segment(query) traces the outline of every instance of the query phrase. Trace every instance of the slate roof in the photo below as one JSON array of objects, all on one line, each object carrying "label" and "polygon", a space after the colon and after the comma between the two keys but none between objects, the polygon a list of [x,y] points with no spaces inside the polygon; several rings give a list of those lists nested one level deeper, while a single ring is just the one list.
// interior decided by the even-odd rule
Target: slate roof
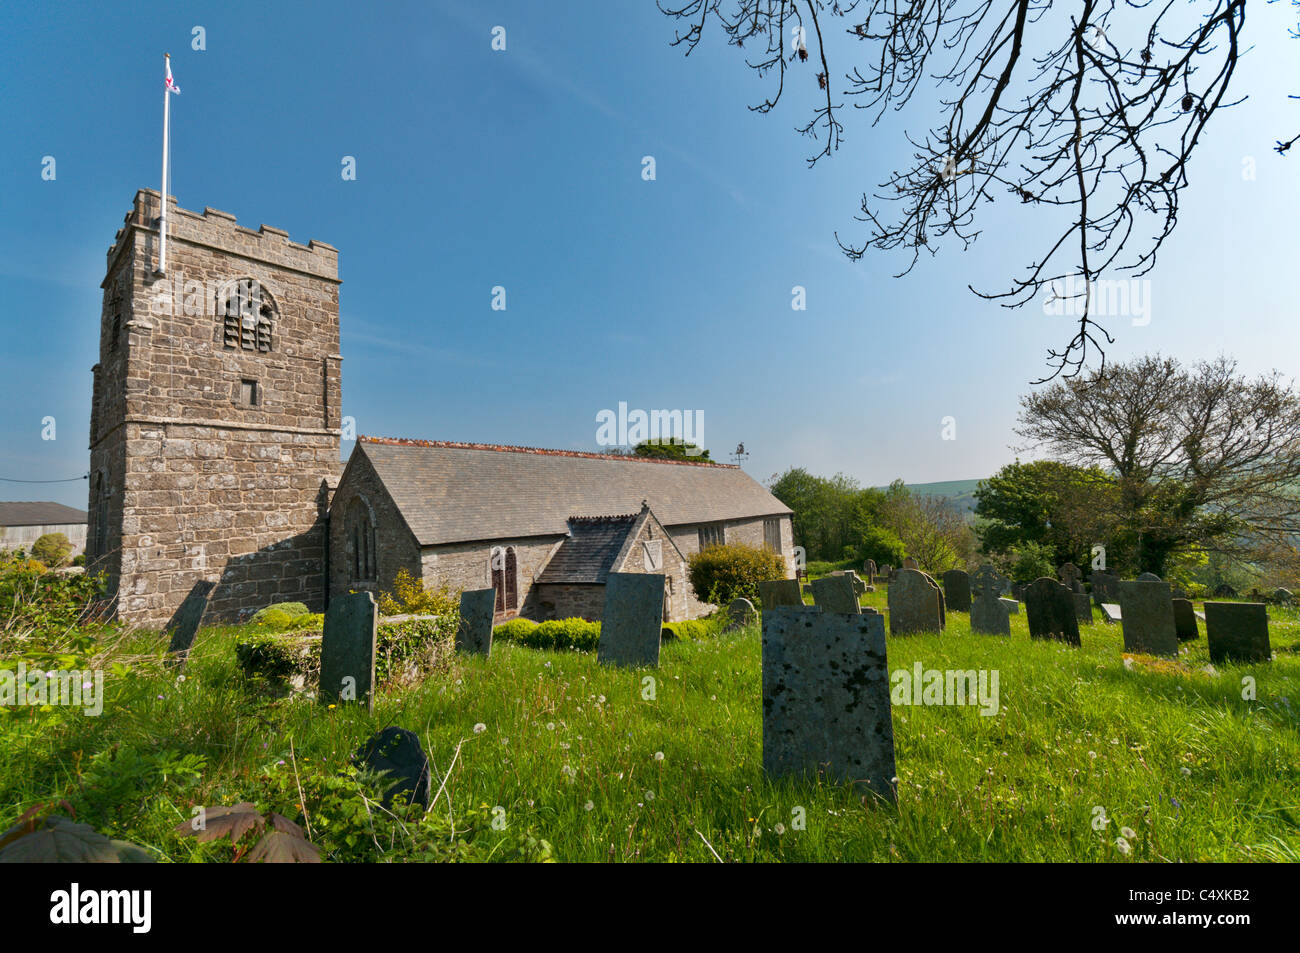
[{"label": "slate roof", "polygon": [[699,462],[686,462],[492,445],[398,440],[361,436],[354,452],[364,452],[421,546],[489,539],[568,534],[570,516],[638,512],[646,501],[663,526],[791,514],[791,510],[737,466]]},{"label": "slate roof", "polygon": [[85,511],[54,502],[0,502],[0,526],[11,527],[87,523],[87,515]]},{"label": "slate roof", "polygon": [[540,583],[574,584],[578,583],[603,584],[636,524],[638,513],[619,516],[584,518],[574,518],[569,521],[570,535],[553,555],[536,581]]}]

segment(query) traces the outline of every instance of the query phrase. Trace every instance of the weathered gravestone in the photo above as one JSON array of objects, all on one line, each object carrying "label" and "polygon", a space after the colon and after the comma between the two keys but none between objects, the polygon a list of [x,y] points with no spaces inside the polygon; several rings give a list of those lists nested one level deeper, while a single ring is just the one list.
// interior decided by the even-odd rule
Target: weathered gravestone
[{"label": "weathered gravestone", "polygon": [[946,603],[946,607],[955,611],[970,612],[972,595],[971,586],[971,577],[966,571],[959,569],[953,569],[945,572],[942,577]]},{"label": "weathered gravestone", "polygon": [[1156,574],[1149,572],[1140,573],[1135,581],[1142,582],[1162,582],[1163,580]]},{"label": "weathered gravestone", "polygon": [[793,606],[803,606],[803,602],[798,579],[779,579],[758,582],[759,596],[762,605],[765,610],[784,605]]},{"label": "weathered gravestone", "polygon": [[905,557],[903,565],[903,569],[919,570],[919,565],[916,559],[912,557]]},{"label": "weathered gravestone", "polygon": [[1161,581],[1140,579],[1136,581],[1122,581],[1118,584],[1122,626],[1125,652],[1177,657],[1178,643],[1169,583]]},{"label": "weathered gravestone", "polygon": [[894,802],[895,761],[884,621],[880,614],[810,612],[794,608],[779,608],[762,614],[763,767],[770,777],[826,777],[854,785],[861,791]]},{"label": "weathered gravestone", "polygon": [[333,597],[325,614],[321,647],[321,666],[318,700],[324,703],[362,702],[373,712],[377,626],[376,602],[370,592],[357,592]]},{"label": "weathered gravestone", "polygon": [[1020,602],[1015,599],[1003,597],[999,600],[1006,606],[1010,615],[1019,614],[1020,608]]},{"label": "weathered gravestone", "polygon": [[1117,585],[1119,580],[1117,576],[1103,571],[1094,571],[1090,578],[1092,589],[1092,596],[1095,604],[1100,606],[1104,603],[1118,603],[1118,592]]},{"label": "weathered gravestone", "polygon": [[598,663],[627,667],[644,666],[657,667],[659,661],[665,576],[661,574],[612,572],[607,575],[604,607],[597,656]]},{"label": "weathered gravestone", "polygon": [[854,570],[845,570],[842,574],[851,580],[856,594],[859,598],[866,593],[868,588],[864,580],[859,577]]},{"label": "weathered gravestone", "polygon": [[1294,598],[1293,594],[1289,589],[1283,588],[1277,588],[1272,595],[1272,601],[1276,604],[1285,606],[1289,606],[1293,604]]},{"label": "weathered gravestone", "polygon": [[1209,659],[1215,664],[1227,661],[1250,662],[1271,661],[1272,654],[1268,631],[1267,607],[1260,603],[1204,602]]},{"label": "weathered gravestone", "polygon": [[200,579],[191,589],[166,626],[164,631],[170,631],[171,635],[168,652],[176,656],[175,663],[183,665],[194,640],[215,589],[215,582]]},{"label": "weathered gravestone", "polygon": [[902,569],[888,590],[889,629],[890,636],[926,632],[940,632],[943,627],[943,614],[941,606],[941,591],[931,578],[918,570]]},{"label": "weathered gravestone", "polygon": [[868,585],[874,584],[875,578],[878,572],[878,567],[874,560],[869,558],[864,562],[863,569],[865,581]]},{"label": "weathered gravestone", "polygon": [[1081,571],[1074,563],[1067,562],[1059,568],[1058,573],[1060,580],[1071,592],[1077,620],[1081,622],[1092,623],[1091,599],[1084,590]]},{"label": "weathered gravestone", "polygon": [[732,600],[728,607],[728,614],[731,626],[737,628],[746,626],[757,620],[757,612],[752,602],[744,597]]},{"label": "weathered gravestone", "polygon": [[937,581],[927,573],[922,572],[922,574],[936,592],[938,597],[939,605],[939,619],[940,629],[946,628],[946,601],[943,590]]},{"label": "weathered gravestone", "polygon": [[409,730],[397,727],[388,727],[367,739],[354,755],[352,761],[355,766],[382,773],[388,786],[382,796],[382,806],[386,809],[391,808],[394,797],[405,793],[409,804],[428,805],[430,774],[429,763],[416,734]]},{"label": "weathered gravestone", "polygon": [[1176,635],[1179,642],[1198,639],[1199,635],[1196,616],[1192,602],[1184,598],[1173,598],[1172,603]]},{"label": "weathered gravestone", "polygon": [[463,591],[460,598],[460,619],[455,642],[456,652],[490,656],[492,641],[495,600],[495,588]]},{"label": "weathered gravestone", "polygon": [[861,611],[857,592],[850,577],[842,575],[833,575],[814,580],[811,585],[815,604],[826,612],[851,613],[857,614]]},{"label": "weathered gravestone", "polygon": [[1012,598],[1018,602],[1024,602],[1024,592],[1027,587],[1026,584],[1021,584],[1017,583],[1012,586],[1011,591]]},{"label": "weathered gravestone", "polygon": [[974,585],[974,597],[970,609],[971,632],[1010,635],[1009,609],[999,595],[1001,579],[995,569],[991,565],[985,564],[975,571],[970,580]]},{"label": "weathered gravestone", "polygon": [[1214,590],[1213,595],[1217,598],[1221,599],[1228,598],[1237,598],[1238,594],[1234,587],[1225,583],[1220,585]]},{"label": "weathered gravestone", "polygon": [[1067,587],[1050,577],[1040,577],[1025,587],[1023,601],[1025,606],[1029,631],[1032,638],[1059,640],[1075,646],[1081,645],[1078,630],[1078,623],[1073,601],[1073,595]]}]

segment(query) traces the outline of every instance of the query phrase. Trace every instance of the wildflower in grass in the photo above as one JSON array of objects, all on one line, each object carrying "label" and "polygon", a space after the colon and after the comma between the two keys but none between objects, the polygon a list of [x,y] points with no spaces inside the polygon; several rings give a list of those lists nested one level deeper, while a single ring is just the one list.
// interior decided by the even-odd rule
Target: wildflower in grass
[{"label": "wildflower in grass", "polygon": [[1135,840],[1137,835],[1135,831],[1128,827],[1122,827],[1120,833],[1121,837],[1129,841]]},{"label": "wildflower in grass", "polygon": [[602,694],[597,697],[597,704],[604,704],[606,701],[606,697]]},{"label": "wildflower in grass", "polygon": [[663,751],[656,751],[654,754],[654,760],[659,761],[663,761],[665,757]]},{"label": "wildflower in grass", "polygon": [[646,790],[643,798],[647,801],[653,801],[655,798],[655,793],[651,790]]},{"label": "wildflower in grass", "polygon": [[576,770],[570,765],[567,764],[562,767],[562,773],[571,779],[573,779],[576,775]]},{"label": "wildflower in grass", "polygon": [[1180,769],[1181,773],[1184,777],[1190,777],[1191,773],[1191,769],[1185,766]]},{"label": "wildflower in grass", "polygon": [[774,831],[779,836],[785,834],[785,828],[782,823],[778,822],[775,826]]},{"label": "wildflower in grass", "polygon": [[1094,751],[1089,751],[1088,754],[1089,757],[1094,759],[1097,758],[1097,753]]},{"label": "wildflower in grass", "polygon": [[1115,844],[1120,853],[1127,856],[1131,852],[1132,848],[1128,840],[1121,836],[1116,839]]},{"label": "wildflower in grass", "polygon": [[486,724],[481,722],[477,723],[473,726],[473,731],[475,734],[479,734],[487,730]]},{"label": "wildflower in grass", "polygon": [[555,722],[548,722],[546,726],[548,731],[554,731],[556,727]]},{"label": "wildflower in grass", "polygon": [[329,704],[327,708],[331,710],[336,708],[336,704]]},{"label": "wildflower in grass", "polygon": [[584,810],[588,812],[592,811],[594,809],[594,805],[593,801],[589,800],[584,804]]}]

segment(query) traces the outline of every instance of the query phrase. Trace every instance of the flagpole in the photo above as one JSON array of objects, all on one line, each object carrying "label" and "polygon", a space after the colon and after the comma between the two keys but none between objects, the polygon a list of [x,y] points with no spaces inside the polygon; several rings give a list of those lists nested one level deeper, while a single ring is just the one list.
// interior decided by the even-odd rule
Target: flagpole
[{"label": "flagpole", "polygon": [[[169,130],[169,108],[171,89],[164,83],[164,125],[162,143],[162,173],[160,231],[158,274],[166,274],[167,224],[168,186]],[[165,63],[169,72],[169,54],[165,54]]]}]

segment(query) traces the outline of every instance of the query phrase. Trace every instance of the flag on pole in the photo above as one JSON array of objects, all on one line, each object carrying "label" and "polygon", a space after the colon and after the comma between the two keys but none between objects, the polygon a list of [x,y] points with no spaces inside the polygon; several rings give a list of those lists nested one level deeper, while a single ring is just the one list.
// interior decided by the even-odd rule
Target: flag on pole
[{"label": "flag on pole", "polygon": [[168,91],[175,94],[180,94],[181,90],[175,83],[171,71],[169,58],[166,58],[166,70],[165,85]]}]

